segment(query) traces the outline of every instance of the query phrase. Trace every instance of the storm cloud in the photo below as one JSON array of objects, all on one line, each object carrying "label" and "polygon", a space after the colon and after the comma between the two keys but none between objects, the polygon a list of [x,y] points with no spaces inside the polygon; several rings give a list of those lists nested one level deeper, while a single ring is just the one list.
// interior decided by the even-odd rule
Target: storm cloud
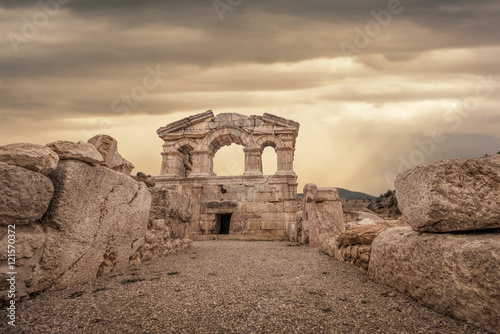
[{"label": "storm cloud", "polygon": [[[494,0],[468,1],[393,0],[385,1],[305,1],[292,0],[148,1],[18,0],[0,2],[0,17],[3,23],[0,53],[0,144],[23,141],[43,144],[55,139],[84,140],[94,134],[105,132],[117,138],[123,155],[137,166],[137,170],[156,175],[159,171],[161,143],[154,132],[157,128],[182,117],[212,109],[215,113],[234,112],[250,115],[269,112],[298,121],[302,124],[295,157],[300,186],[310,181],[325,186],[336,186],[377,194],[393,186],[388,177],[418,155],[424,162],[443,158],[492,154],[500,150],[500,88],[498,84],[500,49],[500,3]],[[418,144],[430,138],[436,131],[443,134],[431,152],[423,152]],[[232,153],[220,159],[221,169],[233,159]],[[152,69],[164,74],[156,80],[150,74]]]}]

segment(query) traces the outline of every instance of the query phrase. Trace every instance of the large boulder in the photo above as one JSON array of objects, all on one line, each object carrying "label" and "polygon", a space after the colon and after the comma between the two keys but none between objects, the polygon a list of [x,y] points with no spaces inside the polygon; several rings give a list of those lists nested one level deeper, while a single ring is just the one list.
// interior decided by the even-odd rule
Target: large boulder
[{"label": "large boulder", "polygon": [[350,226],[347,230],[332,238],[327,239],[322,245],[320,250],[340,261],[346,262],[350,263],[365,272],[368,270],[371,254],[371,245],[374,239],[385,229],[400,226],[405,226],[404,221],[374,221],[370,219],[365,219],[356,225]]},{"label": "large boulder", "polygon": [[72,159],[81,161],[93,164],[104,164],[104,160],[102,156],[99,152],[94,145],[80,141],[76,143],[69,141],[57,141],[45,145],[56,152],[61,160],[66,159]]},{"label": "large boulder", "polygon": [[471,322],[488,330],[500,333],[500,231],[485,233],[484,232],[447,234],[421,233],[413,231],[409,228],[385,229],[373,242],[368,275],[377,282],[397,288],[400,292],[405,292],[417,300],[438,312]]},{"label": "large boulder", "polygon": [[398,175],[395,182],[397,199],[400,210],[407,218],[408,223],[415,231],[442,232],[478,230],[500,228],[500,154],[492,157],[475,159],[457,159],[445,160],[421,165]]},{"label": "large boulder", "polygon": [[0,162],[25,168],[32,171],[38,172],[44,175],[48,175],[57,168],[59,158],[57,154],[49,148],[45,146],[35,144],[23,143],[16,143],[3,146],[0,146]]},{"label": "large boulder", "polygon": [[0,162],[0,225],[18,224],[19,225],[32,223],[41,218],[47,209],[53,196],[54,188],[50,179],[39,173],[31,171],[21,167],[10,165]]},{"label": "large boulder", "polygon": [[307,223],[309,239],[309,245],[313,247],[319,246],[328,238],[342,233],[345,229],[344,218],[342,209],[342,205],[340,201],[326,201],[324,202],[314,203],[314,202],[306,204],[307,219]]},{"label": "large boulder", "polygon": [[338,196],[338,192],[336,188],[319,188],[314,184],[309,183],[304,188],[304,206],[302,226],[302,240],[299,241],[305,243],[305,235],[308,239],[309,245],[315,247],[322,245],[325,240],[329,238],[337,235],[345,230],[344,217],[342,206]]},{"label": "large boulder", "polygon": [[[40,222],[27,225],[16,225],[15,233],[16,239],[15,238],[16,264],[15,268],[16,276],[16,297],[24,298],[33,292],[42,290],[37,288],[39,284],[39,279],[40,263],[43,255],[44,247],[47,237]],[[7,252],[0,252],[0,299],[8,299],[9,282],[7,280],[9,277],[8,272],[11,272],[8,263]],[[0,244],[7,245],[8,235],[6,232],[0,239]]]},{"label": "large boulder", "polygon": [[131,171],[136,167],[134,165],[122,157],[118,152],[118,144],[116,140],[112,137],[108,135],[98,135],[89,139],[87,142],[95,146],[104,159],[104,165],[114,170],[122,173],[126,175],[130,175]]},{"label": "large boulder", "polygon": [[151,196],[145,185],[119,173],[102,166],[93,166],[77,160],[62,160],[55,171],[50,176],[54,184],[54,198],[41,222],[42,228],[35,226],[23,230],[16,237],[16,243],[25,248],[16,264],[24,269],[17,276],[17,284],[22,295],[49,289],[60,289],[89,281],[100,275],[129,266],[136,250],[133,246],[138,240],[143,239],[147,229]]}]

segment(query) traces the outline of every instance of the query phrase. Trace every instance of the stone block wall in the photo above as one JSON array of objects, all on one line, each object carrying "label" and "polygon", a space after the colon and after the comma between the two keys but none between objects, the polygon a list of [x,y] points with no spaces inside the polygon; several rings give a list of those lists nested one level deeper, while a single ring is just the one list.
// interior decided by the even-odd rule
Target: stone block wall
[{"label": "stone block wall", "polygon": [[152,198],[151,207],[149,214],[148,227],[144,237],[137,242],[137,251],[131,260],[136,263],[154,258],[164,257],[191,246],[192,241],[186,237],[188,233],[193,211],[193,202],[191,198],[175,191],[164,189],[150,188]]},{"label": "stone block wall", "polygon": [[290,180],[286,177],[274,176],[243,176],[241,177],[215,177],[208,179],[194,178],[187,178],[176,184],[172,184],[169,188],[183,193],[193,200],[193,213],[190,228],[190,235],[194,238],[201,235],[216,235],[220,233],[220,222],[218,222],[218,215],[231,214],[230,227],[230,234],[235,234],[259,237],[265,236],[280,239],[287,239],[287,228],[290,222],[294,222],[297,208],[294,195],[296,191],[296,184],[289,185]]}]

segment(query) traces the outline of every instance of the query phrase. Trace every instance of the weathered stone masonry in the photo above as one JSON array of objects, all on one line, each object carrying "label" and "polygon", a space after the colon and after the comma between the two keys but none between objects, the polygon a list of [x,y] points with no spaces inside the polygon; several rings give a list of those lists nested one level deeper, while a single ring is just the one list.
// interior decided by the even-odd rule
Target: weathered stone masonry
[{"label": "weathered stone masonry", "polygon": [[[295,221],[297,186],[297,176],[293,169],[294,152],[299,126],[296,122],[268,114],[261,116],[248,116],[227,113],[214,116],[213,112],[209,111],[180,120],[159,129],[157,133],[165,142],[163,146],[161,174],[155,178],[156,187],[176,190],[190,196],[194,201],[192,223],[190,230],[190,236],[222,234],[258,235],[286,239],[289,224]],[[218,176],[213,172],[213,158],[220,148],[234,143],[243,146],[245,154],[245,171],[243,175],[234,177]],[[277,172],[270,176],[263,175],[262,166],[262,152],[268,145],[275,149],[278,161]]]}]

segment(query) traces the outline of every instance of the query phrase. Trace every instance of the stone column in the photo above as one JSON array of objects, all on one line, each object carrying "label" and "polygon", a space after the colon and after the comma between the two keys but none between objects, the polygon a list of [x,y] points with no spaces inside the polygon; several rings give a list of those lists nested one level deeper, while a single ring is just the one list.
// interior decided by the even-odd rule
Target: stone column
[{"label": "stone column", "polygon": [[263,175],[262,158],[262,154],[263,150],[260,148],[246,148],[244,149],[245,157],[245,170],[244,175]]},{"label": "stone column", "polygon": [[164,147],[164,152],[161,153],[163,158],[162,160],[161,175],[169,177],[184,177],[184,154],[180,152],[174,147]]},{"label": "stone column", "polygon": [[193,177],[209,177],[212,173],[212,163],[213,155],[208,151],[191,151],[192,163],[192,173],[188,176]]},{"label": "stone column", "polygon": [[294,168],[293,170],[294,153],[294,149],[289,147],[279,147],[275,149],[277,153],[278,167],[277,174],[286,175],[295,175]]}]

